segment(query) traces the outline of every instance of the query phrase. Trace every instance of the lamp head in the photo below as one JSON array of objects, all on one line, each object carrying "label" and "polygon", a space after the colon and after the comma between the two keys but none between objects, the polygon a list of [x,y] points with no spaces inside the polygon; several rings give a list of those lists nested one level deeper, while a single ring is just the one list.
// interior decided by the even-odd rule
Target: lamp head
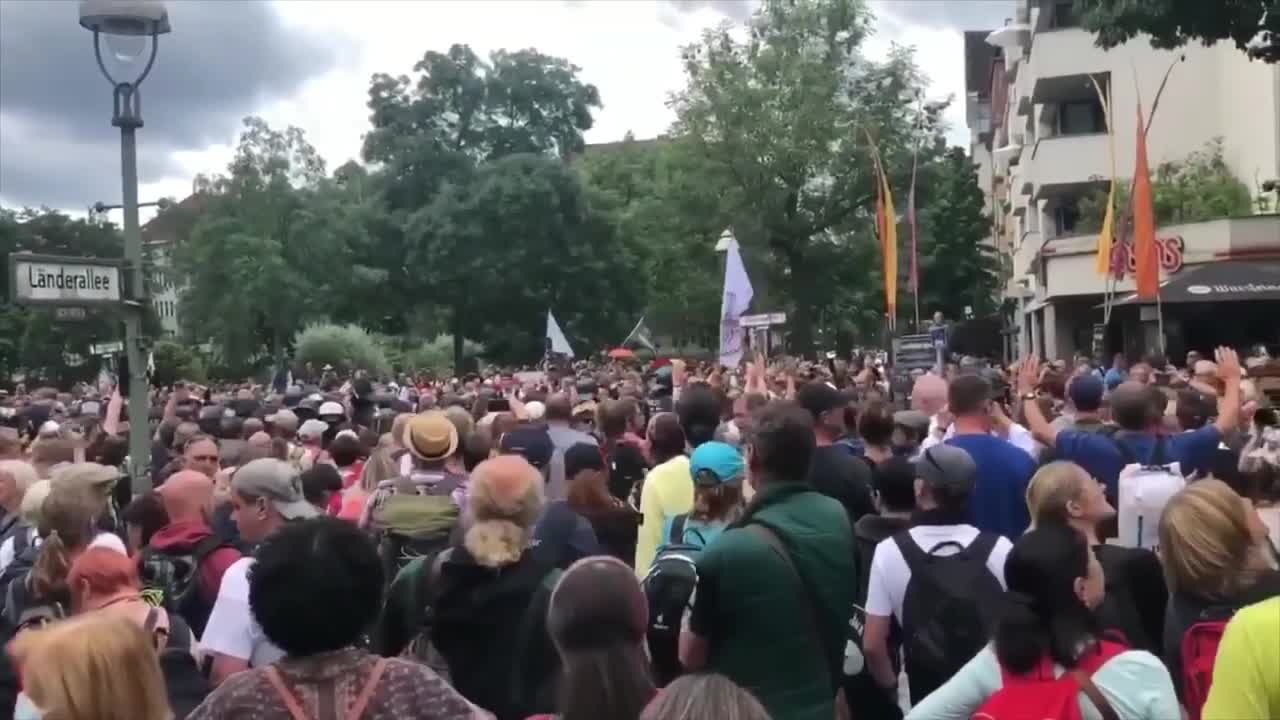
[{"label": "lamp head", "polygon": [[81,25],[89,30],[109,36],[148,36],[167,33],[171,31],[167,10],[163,2],[156,0],[81,0],[79,12]]}]

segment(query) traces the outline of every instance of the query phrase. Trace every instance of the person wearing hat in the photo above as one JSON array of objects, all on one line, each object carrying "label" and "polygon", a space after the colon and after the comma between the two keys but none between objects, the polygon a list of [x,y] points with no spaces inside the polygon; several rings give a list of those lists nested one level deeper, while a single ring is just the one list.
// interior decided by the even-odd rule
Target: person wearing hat
[{"label": "person wearing hat", "polygon": [[690,456],[689,465],[694,484],[694,505],[688,513],[681,513],[667,519],[664,525],[662,546],[670,544],[684,544],[704,547],[712,542],[730,525],[738,520],[745,506],[744,495],[745,462],[737,447],[724,442],[713,441],[698,446]]},{"label": "person wearing hat", "polygon": [[325,433],[329,430],[328,424],[318,419],[309,419],[303,422],[297,433],[299,444],[298,450],[291,452],[290,456],[301,471],[308,469],[323,455],[323,441]]},{"label": "person wearing hat", "polygon": [[407,451],[408,467],[401,467],[401,476],[381,481],[371,495],[365,510],[365,517],[376,521],[379,511],[390,497],[398,493],[415,493],[419,495],[450,497],[459,511],[465,506],[466,476],[452,472],[447,463],[459,448],[459,436],[455,426],[443,412],[431,411],[411,417],[405,424],[401,441]]},{"label": "person wearing hat", "polygon": [[[552,507],[562,503],[570,510],[586,520],[600,546],[600,552],[613,556],[630,565],[634,560],[640,515],[625,502],[613,496],[609,491],[607,483],[607,464],[601,449],[595,445],[580,442],[565,450],[564,459],[567,488],[567,500],[552,502]],[[548,516],[554,508],[548,507]]]},{"label": "person wearing hat", "polygon": [[[873,557],[868,581],[863,642],[865,661],[877,685],[887,693],[896,693],[898,674],[888,644],[892,620],[907,628],[914,619],[904,619],[904,603],[914,572],[924,572],[923,557],[932,556],[936,560],[929,567],[944,565],[946,557],[962,552],[985,555],[984,576],[971,578],[977,584],[993,578],[990,587],[998,590],[1004,586],[1004,564],[1013,544],[1005,536],[981,531],[968,523],[969,508],[978,478],[978,466],[965,450],[943,443],[924,450],[916,461],[914,485],[916,516],[911,528],[879,543]],[[907,673],[913,702],[917,702],[946,680],[915,669],[912,656],[907,655]],[[974,634],[986,637],[983,628],[973,628]],[[998,593],[990,605],[997,607]]]},{"label": "person wearing hat", "polygon": [[[209,680],[215,687],[232,674],[253,667],[260,667],[277,661],[285,654],[266,638],[250,611],[248,575],[255,560],[249,555],[238,560],[225,570],[204,634],[200,639],[203,650],[213,658]],[[264,458],[252,461],[240,467],[231,479],[231,498],[234,520],[242,540],[252,544],[260,543],[288,522],[316,517],[319,513],[305,498],[298,470],[290,463],[272,458]]]},{"label": "person wearing hat", "polygon": [[1086,374],[1073,376],[1068,382],[1066,389],[1068,410],[1052,421],[1051,426],[1059,430],[1076,430],[1093,433],[1101,432],[1106,425],[1101,415],[1105,388],[1105,382],[1095,375]]},{"label": "person wearing hat", "polygon": [[801,386],[796,395],[797,402],[813,418],[813,430],[816,444],[808,476],[810,484],[818,491],[839,501],[845,508],[851,528],[862,516],[876,512],[871,491],[872,479],[869,465],[852,456],[843,446],[835,444],[846,432],[844,412],[847,402],[842,394],[827,382],[814,381]]}]

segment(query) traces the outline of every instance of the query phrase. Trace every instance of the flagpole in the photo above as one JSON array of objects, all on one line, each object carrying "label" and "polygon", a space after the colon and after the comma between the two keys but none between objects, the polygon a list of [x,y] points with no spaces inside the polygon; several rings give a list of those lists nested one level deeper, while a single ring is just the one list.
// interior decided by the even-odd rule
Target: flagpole
[{"label": "flagpole", "polygon": [[920,332],[921,322],[919,296],[918,237],[916,210],[916,187],[918,164],[918,156],[921,143],[920,131],[923,123],[923,99],[921,98],[918,108],[915,129],[916,135],[913,150],[911,183],[909,193],[908,209],[909,221],[911,229],[911,251],[910,266],[915,322],[914,332]]}]

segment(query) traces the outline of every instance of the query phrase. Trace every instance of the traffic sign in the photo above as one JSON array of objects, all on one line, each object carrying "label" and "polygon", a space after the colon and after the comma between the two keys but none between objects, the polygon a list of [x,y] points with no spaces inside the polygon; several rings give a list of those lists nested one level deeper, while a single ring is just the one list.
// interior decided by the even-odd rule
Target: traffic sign
[{"label": "traffic sign", "polygon": [[114,354],[123,352],[124,348],[123,342],[119,341],[110,341],[112,342],[96,343],[90,345],[90,353],[96,356],[101,356]]},{"label": "traffic sign", "polygon": [[87,315],[86,308],[78,306],[65,306],[55,308],[55,319],[61,321],[81,321],[86,319]]},{"label": "traffic sign", "polygon": [[40,255],[21,252],[10,254],[11,300],[20,304],[86,305],[120,303],[123,297],[121,267],[116,261],[93,258]]},{"label": "traffic sign", "polygon": [[750,315],[744,315],[739,318],[739,325],[744,328],[763,327],[785,324],[786,320],[786,313],[770,313]]}]

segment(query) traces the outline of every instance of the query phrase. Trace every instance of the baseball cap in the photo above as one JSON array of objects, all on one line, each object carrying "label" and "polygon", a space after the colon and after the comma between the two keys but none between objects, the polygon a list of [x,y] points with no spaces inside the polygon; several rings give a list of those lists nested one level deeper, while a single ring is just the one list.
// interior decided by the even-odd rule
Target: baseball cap
[{"label": "baseball cap", "polygon": [[742,479],[744,472],[744,461],[740,452],[733,446],[723,442],[711,441],[699,445],[690,456],[690,471],[697,485],[735,484]]},{"label": "baseball cap", "polygon": [[534,421],[541,420],[545,415],[546,407],[543,402],[535,400],[525,404],[525,409],[529,420]]},{"label": "baseball cap", "polygon": [[458,432],[454,424],[442,411],[431,411],[412,417],[405,427],[402,442],[412,455],[423,461],[438,462],[452,455],[458,448]]},{"label": "baseball cap", "polygon": [[328,429],[328,425],[322,421],[313,419],[309,419],[302,424],[297,433],[300,438],[321,438]]},{"label": "baseball cap", "polygon": [[548,465],[554,452],[554,446],[547,431],[544,427],[527,426],[520,426],[502,435],[499,445],[502,454],[518,454],[522,456],[532,465],[541,470]]},{"label": "baseball cap", "polygon": [[289,463],[272,458],[262,458],[248,462],[239,468],[232,478],[232,487],[239,495],[266,498],[281,516],[289,520],[310,518],[318,515],[317,509],[305,500],[300,477],[296,469]]},{"label": "baseball cap", "polygon": [[319,407],[317,414],[321,416],[345,416],[345,410],[341,404],[333,401],[327,401],[322,403]]},{"label": "baseball cap", "polygon": [[800,387],[797,392],[796,399],[799,405],[812,415],[816,419],[822,414],[844,406],[846,402],[840,392],[830,385],[824,382],[810,382]]},{"label": "baseball cap", "polygon": [[931,422],[930,417],[922,411],[914,410],[902,410],[894,413],[893,418],[894,425],[907,428],[921,435],[927,432]]},{"label": "baseball cap", "polygon": [[578,443],[565,450],[564,457],[564,470],[566,478],[572,478],[578,473],[585,470],[603,470],[605,466],[604,458],[599,448],[591,443]]},{"label": "baseball cap", "polygon": [[935,493],[954,498],[968,497],[973,491],[976,472],[976,466],[970,455],[962,449],[948,445],[940,444],[926,449],[915,462],[916,475],[926,483]]},{"label": "baseball cap", "polygon": [[1077,376],[1071,379],[1067,387],[1067,394],[1073,407],[1079,411],[1088,412],[1094,412],[1100,408],[1105,390],[1105,386],[1102,379],[1092,374],[1086,374]]}]

